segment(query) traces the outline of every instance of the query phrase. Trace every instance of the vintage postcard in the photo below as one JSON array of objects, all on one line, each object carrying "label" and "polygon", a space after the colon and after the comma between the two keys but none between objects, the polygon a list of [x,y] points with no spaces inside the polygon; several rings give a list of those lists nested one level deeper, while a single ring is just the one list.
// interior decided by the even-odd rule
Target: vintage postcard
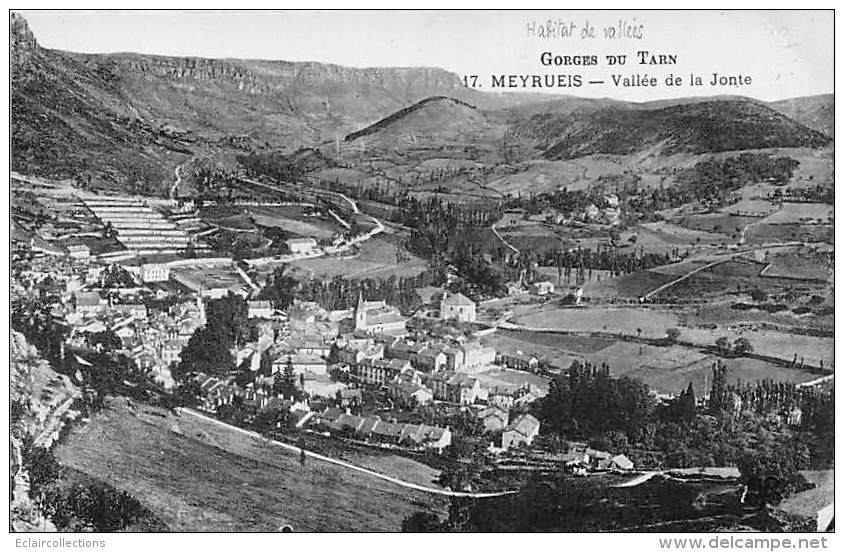
[{"label": "vintage postcard", "polygon": [[[104,533],[408,532],[721,533],[698,541],[653,538],[651,548],[753,548],[750,532],[804,533],[834,531],[834,11],[751,11],[425,11],[24,10],[9,11],[10,178],[9,213],[10,531],[18,548],[98,548]],[[824,548],[828,537],[792,535],[760,548]]]}]

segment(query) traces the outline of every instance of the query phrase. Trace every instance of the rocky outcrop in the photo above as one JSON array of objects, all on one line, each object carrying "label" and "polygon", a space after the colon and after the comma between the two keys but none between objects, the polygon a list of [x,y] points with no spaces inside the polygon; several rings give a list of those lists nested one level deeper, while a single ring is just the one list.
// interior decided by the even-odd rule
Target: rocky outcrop
[{"label": "rocky outcrop", "polygon": [[38,507],[29,496],[29,475],[23,465],[24,446],[33,446],[50,448],[58,437],[66,423],[76,417],[79,413],[71,409],[75,399],[81,395],[79,389],[65,376],[57,374],[27,341],[23,335],[13,331],[10,335],[10,397],[12,408],[12,417],[10,425],[10,476],[13,487],[11,503],[11,530],[16,531],[55,531],[53,524],[43,516]]},{"label": "rocky outcrop", "polygon": [[10,20],[10,42],[11,62],[13,67],[24,63],[33,53],[37,52],[39,47],[35,37],[24,18],[16,13],[11,13]]}]

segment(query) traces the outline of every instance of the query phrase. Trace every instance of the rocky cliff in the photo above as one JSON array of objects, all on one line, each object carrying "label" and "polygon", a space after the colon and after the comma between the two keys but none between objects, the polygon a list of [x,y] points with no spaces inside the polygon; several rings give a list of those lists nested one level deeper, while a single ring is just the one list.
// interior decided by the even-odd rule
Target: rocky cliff
[{"label": "rocky cliff", "polygon": [[57,374],[27,341],[22,334],[12,331],[10,335],[10,402],[11,406],[10,435],[10,477],[12,485],[11,512],[11,528],[15,531],[55,531],[55,527],[44,516],[28,494],[29,488],[29,476],[22,461],[24,447],[30,446],[50,448],[59,436],[65,424],[79,414],[71,408],[74,402],[80,395],[79,389],[65,376]]}]

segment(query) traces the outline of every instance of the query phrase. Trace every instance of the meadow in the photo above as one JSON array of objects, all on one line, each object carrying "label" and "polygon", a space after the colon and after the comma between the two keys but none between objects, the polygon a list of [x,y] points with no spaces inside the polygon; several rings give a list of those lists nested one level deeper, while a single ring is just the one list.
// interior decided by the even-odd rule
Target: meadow
[{"label": "meadow", "polygon": [[[123,400],[115,401],[72,434],[58,449],[57,456],[61,463],[130,493],[162,520],[169,531],[275,531],[284,524],[291,524],[296,531],[399,531],[403,517],[418,511],[444,512],[444,504],[440,497],[401,487],[377,478],[311,459],[302,472],[295,454],[270,446],[263,440],[250,437],[185,414],[178,415],[148,406],[129,407]],[[401,458],[392,467],[399,474],[406,470],[409,460]],[[381,467],[390,462],[389,457],[381,457]]]}]

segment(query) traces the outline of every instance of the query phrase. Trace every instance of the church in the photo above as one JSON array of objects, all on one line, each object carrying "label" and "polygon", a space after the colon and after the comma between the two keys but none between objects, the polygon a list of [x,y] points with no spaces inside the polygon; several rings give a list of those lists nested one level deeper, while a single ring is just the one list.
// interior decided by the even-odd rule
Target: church
[{"label": "church", "polygon": [[365,301],[361,292],[354,312],[354,323],[355,331],[374,333],[382,333],[397,336],[403,336],[407,334],[406,325],[406,318],[393,306],[387,305],[385,301]]}]

